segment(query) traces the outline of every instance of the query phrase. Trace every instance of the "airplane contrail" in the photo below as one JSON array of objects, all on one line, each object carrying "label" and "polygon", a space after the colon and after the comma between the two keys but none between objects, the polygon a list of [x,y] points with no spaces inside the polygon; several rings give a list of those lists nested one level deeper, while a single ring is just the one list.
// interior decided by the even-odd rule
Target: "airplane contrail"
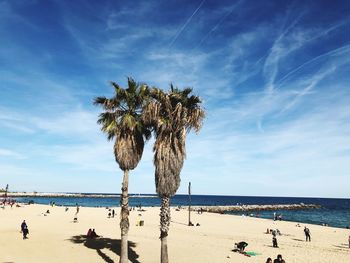
[{"label": "airplane contrail", "polygon": [[206,0],[202,0],[202,1],[197,8],[187,20],[186,22],[176,34],[175,36],[169,45],[169,48],[171,48],[171,47],[175,42],[179,36],[189,23],[193,17],[198,11],[201,7],[205,1]]},{"label": "airplane contrail", "polygon": [[305,66],[312,63],[313,62],[327,56],[337,55],[348,52],[350,49],[350,44],[347,44],[347,45],[334,49],[322,54],[315,57],[307,61],[301,65],[294,69],[288,73],[277,82],[278,85],[281,85],[289,76],[298,71]]},{"label": "airplane contrail", "polygon": [[210,35],[213,31],[214,32],[224,21],[233,11],[242,1],[238,1],[229,11],[229,12],[226,13],[225,16],[223,16],[215,26],[203,37],[199,43],[194,49],[198,48]]}]

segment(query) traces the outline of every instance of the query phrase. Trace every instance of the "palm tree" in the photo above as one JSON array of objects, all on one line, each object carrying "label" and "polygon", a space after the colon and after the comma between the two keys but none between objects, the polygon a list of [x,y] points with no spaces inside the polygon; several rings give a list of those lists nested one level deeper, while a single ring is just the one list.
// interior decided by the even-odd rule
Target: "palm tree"
[{"label": "palm tree", "polygon": [[156,138],[155,144],[153,149],[154,153],[155,177],[156,191],[162,200],[160,212],[160,228],[161,250],[161,263],[168,263],[168,258],[167,239],[170,223],[170,197],[174,195],[178,189],[180,184],[180,174],[186,154],[185,146],[186,134],[193,128],[197,133],[200,129],[205,115],[204,110],[200,107],[201,101],[199,97],[191,95],[192,89],[188,88],[181,90],[174,88],[171,84],[170,93],[164,93],[161,89],[153,88],[151,94],[154,99],[146,106],[143,117],[148,124],[152,125],[155,132]]},{"label": "palm tree", "polygon": [[114,151],[116,161],[121,169],[124,173],[122,185],[122,193],[120,202],[121,206],[121,218],[120,222],[121,234],[121,246],[120,263],[124,263],[128,262],[128,239],[129,221],[128,217],[129,213],[128,204],[128,183],[129,171],[134,169],[138,164],[142,156],[144,144],[151,136],[151,131],[149,126],[144,125],[142,118],[143,109],[149,98],[150,91],[147,85],[136,83],[130,76],[128,79],[128,88],[124,89],[114,82],[111,83],[115,90],[115,94],[112,98],[98,97],[94,98],[94,104],[102,107],[105,111],[99,115],[98,124],[101,124],[101,130],[107,134],[108,141],[115,138]]}]

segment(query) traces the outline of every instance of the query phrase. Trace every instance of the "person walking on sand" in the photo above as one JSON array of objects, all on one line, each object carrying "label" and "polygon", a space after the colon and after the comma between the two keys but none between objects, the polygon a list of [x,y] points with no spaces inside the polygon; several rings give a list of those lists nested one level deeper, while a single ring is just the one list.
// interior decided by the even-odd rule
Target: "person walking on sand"
[{"label": "person walking on sand", "polygon": [[309,229],[305,226],[304,231],[306,239],[306,243],[307,241],[311,242],[311,234]]},{"label": "person walking on sand", "polygon": [[76,204],[76,216],[79,212],[79,206],[80,205]]},{"label": "person walking on sand", "polygon": [[112,212],[112,216],[114,219],[115,214],[115,210],[113,208]]},{"label": "person walking on sand", "polygon": [[25,220],[24,219],[21,225],[21,231],[23,235],[23,239],[27,239],[27,236],[29,233],[28,227]]}]

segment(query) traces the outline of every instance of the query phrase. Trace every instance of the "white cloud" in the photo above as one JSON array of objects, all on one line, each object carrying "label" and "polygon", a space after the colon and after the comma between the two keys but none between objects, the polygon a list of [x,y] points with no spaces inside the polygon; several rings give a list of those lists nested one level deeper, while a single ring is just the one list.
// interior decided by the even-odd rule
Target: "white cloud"
[{"label": "white cloud", "polygon": [[0,148],[0,156],[4,157],[8,157],[16,159],[24,159],[25,157],[25,156],[19,153],[12,150],[6,149],[4,149]]}]

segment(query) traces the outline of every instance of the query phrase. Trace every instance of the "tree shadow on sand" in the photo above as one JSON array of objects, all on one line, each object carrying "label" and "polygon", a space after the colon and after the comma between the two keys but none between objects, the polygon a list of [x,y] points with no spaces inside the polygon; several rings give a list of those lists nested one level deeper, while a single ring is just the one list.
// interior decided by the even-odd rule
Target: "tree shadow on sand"
[{"label": "tree shadow on sand", "polygon": [[349,247],[348,244],[343,244],[339,245],[332,245],[335,247],[343,249],[347,249],[348,251]]},{"label": "tree shadow on sand", "polygon": [[[87,238],[86,235],[76,235],[78,236],[74,236],[69,239],[72,243],[79,244],[84,244],[85,247],[96,250],[97,253],[105,262],[110,263],[114,263],[114,261],[107,255],[103,252],[102,253],[102,249],[108,249],[110,250],[119,256],[120,256],[120,245],[121,241],[118,239],[113,239],[100,237],[95,239]],[[140,261],[138,261],[139,255],[132,248],[136,247],[136,243],[129,241],[128,242],[128,254],[129,260],[133,263],[140,263]]]}]

